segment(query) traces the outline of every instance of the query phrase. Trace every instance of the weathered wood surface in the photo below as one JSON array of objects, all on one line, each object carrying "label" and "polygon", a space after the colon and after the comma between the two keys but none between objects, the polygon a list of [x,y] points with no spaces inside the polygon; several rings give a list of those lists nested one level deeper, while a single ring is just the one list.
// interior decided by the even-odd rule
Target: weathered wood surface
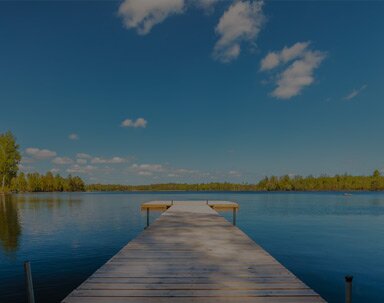
[{"label": "weathered wood surface", "polygon": [[230,210],[235,209],[236,211],[239,207],[238,203],[234,202],[217,200],[195,201],[194,202],[190,201],[177,201],[171,200],[163,201],[165,200],[160,200],[158,201],[153,201],[144,203],[141,205],[141,209],[144,210],[148,209],[153,210],[165,210],[171,207],[174,203],[179,205],[182,204],[182,205],[191,203],[203,205],[203,204],[208,205],[212,208],[214,209],[223,210]]},{"label": "weathered wood surface", "polygon": [[[62,303],[108,302],[179,303],[247,302],[260,303],[310,303],[325,302],[322,298],[302,282],[241,231],[222,217],[204,201],[199,202],[175,202],[165,207],[170,207],[153,224],[133,240],[68,296]],[[159,202],[151,204],[154,208]]]}]

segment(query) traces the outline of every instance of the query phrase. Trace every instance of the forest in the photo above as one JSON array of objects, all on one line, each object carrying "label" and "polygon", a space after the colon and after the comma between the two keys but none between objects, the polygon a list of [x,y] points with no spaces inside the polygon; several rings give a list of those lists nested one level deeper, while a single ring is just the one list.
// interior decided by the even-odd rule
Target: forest
[{"label": "forest", "polygon": [[52,192],[57,191],[59,192],[66,191],[70,192],[75,191],[85,191],[85,182],[78,176],[73,177],[70,175],[67,177],[63,177],[58,174],[54,176],[50,171],[45,174],[40,174],[36,172],[26,174],[22,172],[19,172],[19,164],[21,159],[21,155],[19,151],[19,147],[14,136],[11,132],[0,134],[0,178],[1,182],[0,193],[17,192]]},{"label": "forest", "polygon": [[9,188],[10,192],[76,192],[85,191],[85,183],[80,177],[76,176],[72,177],[70,174],[68,177],[63,177],[58,174],[54,175],[50,172],[45,173],[47,174],[31,173],[25,174],[22,172],[12,179]]},{"label": "forest", "polygon": [[200,183],[196,184],[178,183],[148,184],[150,185],[134,185],[102,184],[90,184],[85,186],[87,191],[377,191],[384,190],[384,178],[377,169],[371,176],[352,176],[347,174],[331,176],[321,176],[317,177],[311,176],[306,177],[298,176],[291,177],[287,175],[279,177],[273,176],[264,178],[259,182],[252,184],[245,183],[239,184],[226,182],[218,183]]}]

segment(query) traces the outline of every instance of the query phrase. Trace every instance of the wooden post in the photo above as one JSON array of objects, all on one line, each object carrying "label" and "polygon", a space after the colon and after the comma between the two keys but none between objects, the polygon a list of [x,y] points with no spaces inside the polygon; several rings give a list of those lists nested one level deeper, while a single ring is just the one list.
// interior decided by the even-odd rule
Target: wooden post
[{"label": "wooden post", "polygon": [[233,211],[233,225],[236,226],[236,209],[234,206]]},{"label": "wooden post", "polygon": [[150,227],[149,226],[149,206],[146,210],[147,216],[146,228]]},{"label": "wooden post", "polygon": [[209,205],[208,200],[206,200],[206,204]]},{"label": "wooden post", "polygon": [[351,303],[352,301],[352,284],[353,276],[348,275],[348,276],[345,277],[345,283],[346,281],[345,288],[346,293],[345,296],[345,302],[347,303]]},{"label": "wooden post", "polygon": [[29,261],[25,261],[24,264],[25,278],[27,294],[27,302],[30,303],[35,303],[32,276],[30,263]]}]

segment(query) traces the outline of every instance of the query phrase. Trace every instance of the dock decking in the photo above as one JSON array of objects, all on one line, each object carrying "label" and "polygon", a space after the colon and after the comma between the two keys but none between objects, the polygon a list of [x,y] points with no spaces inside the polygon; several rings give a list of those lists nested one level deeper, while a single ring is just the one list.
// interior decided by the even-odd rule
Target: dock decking
[{"label": "dock decking", "polygon": [[166,210],[159,218],[136,238],[130,242],[105,264],[61,302],[66,303],[88,303],[92,302],[131,303],[211,303],[216,302],[235,303],[247,302],[262,303],[312,303],[325,302],[321,297],[302,282],[240,230],[217,213],[214,209],[237,209],[238,205],[232,202],[220,201],[199,201],[190,202],[165,201],[156,201],[142,204],[142,209],[162,209]]}]

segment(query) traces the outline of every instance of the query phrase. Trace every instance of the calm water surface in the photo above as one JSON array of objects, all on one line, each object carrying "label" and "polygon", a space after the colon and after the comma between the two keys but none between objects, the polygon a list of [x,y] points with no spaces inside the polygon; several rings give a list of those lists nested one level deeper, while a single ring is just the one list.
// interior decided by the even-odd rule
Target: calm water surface
[{"label": "calm water surface", "polygon": [[[354,274],[353,302],[384,302],[384,193],[356,193],[351,196],[335,193],[155,193],[148,194],[137,193],[56,193],[0,196],[0,302],[25,302],[23,260],[31,260],[37,303],[57,303],[119,250],[124,245],[142,231],[145,224],[145,215],[140,213],[140,203],[156,199],[225,199],[239,202],[238,226],[295,274],[330,302],[344,302],[344,275]],[[222,213],[227,219],[231,219],[231,213]],[[157,213],[151,215],[151,220],[156,219]]]}]

